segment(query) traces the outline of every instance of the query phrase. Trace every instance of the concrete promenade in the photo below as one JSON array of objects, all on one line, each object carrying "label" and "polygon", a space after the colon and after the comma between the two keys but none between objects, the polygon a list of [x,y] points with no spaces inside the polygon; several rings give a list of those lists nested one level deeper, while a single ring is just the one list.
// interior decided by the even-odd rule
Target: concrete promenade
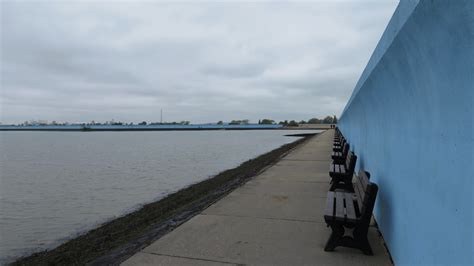
[{"label": "concrete promenade", "polygon": [[329,183],[328,168],[331,161],[330,155],[332,146],[333,130],[328,130],[305,143],[285,156],[282,160],[231,193],[202,212],[127,260],[121,265],[300,265],[391,265],[389,256],[375,227],[369,229],[369,239],[375,256],[365,256],[358,250],[338,247],[335,252],[324,252],[324,245],[331,231],[325,224],[323,216]]}]

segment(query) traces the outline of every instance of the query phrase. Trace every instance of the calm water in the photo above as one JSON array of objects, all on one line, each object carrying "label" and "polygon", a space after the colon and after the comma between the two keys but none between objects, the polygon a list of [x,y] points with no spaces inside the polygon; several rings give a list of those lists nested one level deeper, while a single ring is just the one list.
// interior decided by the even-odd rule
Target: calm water
[{"label": "calm water", "polygon": [[303,131],[205,131],[181,132],[0,132],[0,265],[15,257],[58,245],[62,242],[103,222],[122,215],[135,209],[146,203],[159,199],[186,186],[200,181],[282,145],[297,140],[293,137],[282,136]]}]

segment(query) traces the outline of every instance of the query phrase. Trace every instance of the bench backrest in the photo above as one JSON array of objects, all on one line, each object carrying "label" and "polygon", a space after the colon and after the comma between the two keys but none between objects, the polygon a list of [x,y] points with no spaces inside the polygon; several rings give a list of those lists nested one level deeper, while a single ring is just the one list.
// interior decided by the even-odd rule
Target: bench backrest
[{"label": "bench backrest", "polygon": [[345,166],[347,175],[348,174],[353,175],[357,159],[357,156],[352,152],[348,151],[349,154],[346,157]]},{"label": "bench backrest", "polygon": [[365,225],[367,225],[362,228],[368,227],[373,211],[378,190],[378,186],[374,183],[370,182],[369,178],[371,174],[365,171],[361,170],[357,176],[356,182],[354,187],[355,193],[360,199],[359,203],[360,213],[360,222]]},{"label": "bench backrest", "polygon": [[343,147],[342,154],[343,158],[347,158],[348,152],[349,154],[350,147],[349,143],[346,142]]}]

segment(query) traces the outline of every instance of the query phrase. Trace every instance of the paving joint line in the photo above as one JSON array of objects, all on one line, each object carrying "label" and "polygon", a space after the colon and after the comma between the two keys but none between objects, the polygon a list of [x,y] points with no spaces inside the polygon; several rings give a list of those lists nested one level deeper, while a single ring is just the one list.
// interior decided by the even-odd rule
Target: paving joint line
[{"label": "paving joint line", "polygon": [[[240,192],[236,191],[235,193],[242,195],[255,195],[272,196],[278,196],[282,195],[287,196],[291,196],[291,195],[286,194],[282,193],[283,194],[267,193],[256,193],[244,192]],[[319,196],[314,197],[316,198],[322,198],[326,199],[327,197],[327,191],[326,194]],[[316,193],[312,193],[308,192],[304,194],[311,194],[313,195]],[[297,198],[297,196],[292,196],[293,197]],[[301,193],[299,194],[303,194],[304,193]]]},{"label": "paving joint line", "polygon": [[326,162],[331,163],[331,160],[329,159],[316,159],[312,160],[298,159],[290,159],[282,158],[281,161],[302,161],[309,162],[318,161],[322,161]]},{"label": "paving joint line", "polygon": [[[329,184],[330,180],[326,181],[306,181],[290,180],[292,181],[288,180],[271,180],[274,181],[282,182],[295,183],[320,183]],[[268,179],[263,179],[266,180]]]},{"label": "paving joint line", "polygon": [[152,255],[163,256],[178,258],[182,258],[187,259],[204,261],[209,262],[214,262],[228,264],[242,266],[246,264],[230,262],[226,261],[222,261],[216,260],[199,258],[184,256],[174,255],[164,254],[153,252],[140,251],[143,253]]},{"label": "paving joint line", "polygon": [[295,222],[300,222],[309,223],[320,224],[325,222],[313,220],[305,220],[293,219],[281,218],[261,217],[250,216],[238,215],[218,214],[206,213],[205,214],[205,211],[199,215],[214,216],[232,217],[239,218],[248,218],[266,220],[284,221]]}]

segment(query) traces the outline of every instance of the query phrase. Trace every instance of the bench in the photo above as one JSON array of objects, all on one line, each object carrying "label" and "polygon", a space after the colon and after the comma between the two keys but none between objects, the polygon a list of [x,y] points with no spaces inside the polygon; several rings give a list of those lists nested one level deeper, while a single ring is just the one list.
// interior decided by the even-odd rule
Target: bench
[{"label": "bench", "polygon": [[334,140],[333,143],[333,147],[340,146],[344,143],[346,143],[346,140],[343,138],[342,138],[338,140]]},{"label": "bench", "polygon": [[337,152],[333,151],[331,157],[334,163],[339,164],[343,164],[345,161],[349,152],[350,148],[350,147],[349,143],[346,142],[342,150],[343,151]]},{"label": "bench", "polygon": [[346,161],[342,164],[334,163],[334,162],[330,164],[329,175],[332,179],[331,184],[330,191],[334,191],[335,189],[340,188],[353,193],[352,179],[357,159],[357,156],[351,151],[346,157]]},{"label": "bench", "polygon": [[333,147],[339,146],[343,146],[346,141],[345,137],[340,132],[338,133],[336,132],[335,136],[334,134]]},{"label": "bench", "polygon": [[336,152],[342,152],[343,146],[344,148],[345,143],[347,143],[346,139],[342,137],[341,142],[334,142],[333,145],[333,151]]},{"label": "bench", "polygon": [[335,144],[337,142],[340,142],[343,138],[344,140],[344,136],[342,134],[340,135],[335,135],[333,141],[334,139]]},{"label": "bench", "polygon": [[[368,230],[379,186],[369,181],[370,174],[364,171],[360,171],[356,179],[354,186],[354,193],[334,191],[329,191],[327,195],[327,200],[324,217],[326,224],[333,230],[325,246],[325,251],[334,251],[336,247],[340,246],[360,249],[365,255],[373,255],[373,253],[367,237]],[[346,232],[344,228],[353,228],[352,234],[348,236],[343,234]]]}]

